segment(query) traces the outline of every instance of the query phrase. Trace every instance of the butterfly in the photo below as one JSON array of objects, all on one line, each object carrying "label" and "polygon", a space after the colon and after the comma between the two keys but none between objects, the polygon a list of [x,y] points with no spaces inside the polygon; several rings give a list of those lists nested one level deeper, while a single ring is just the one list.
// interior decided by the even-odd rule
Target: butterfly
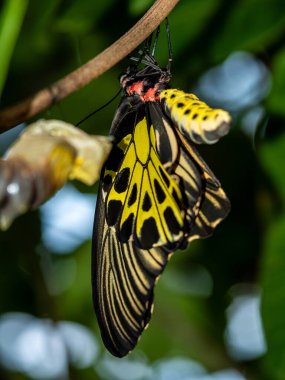
[{"label": "butterfly", "polygon": [[92,257],[92,283],[93,301],[103,341],[107,349],[116,357],[123,357],[133,349],[150,320],[153,308],[154,288],[172,253],[178,249],[185,249],[191,240],[209,237],[215,228],[227,215],[230,209],[230,204],[218,180],[196,150],[194,143],[214,143],[228,132],[231,118],[226,111],[211,108],[192,94],[187,94],[180,90],[168,88],[171,77],[169,66],[165,69],[160,68],[152,53],[147,48],[142,59],[138,59],[137,65],[131,65],[120,78],[123,94],[112,123],[110,134],[114,140],[114,146],[102,170],[94,222]]}]

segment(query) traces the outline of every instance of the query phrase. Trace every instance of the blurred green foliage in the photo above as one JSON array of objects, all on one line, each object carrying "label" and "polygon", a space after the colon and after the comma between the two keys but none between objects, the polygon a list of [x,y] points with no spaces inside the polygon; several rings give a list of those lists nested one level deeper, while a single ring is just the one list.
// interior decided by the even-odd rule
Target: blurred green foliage
[{"label": "blurred green foliage", "polygon": [[1,53],[0,76],[0,96],[1,96],[3,85],[8,71],[9,63],[14,47],[16,41],[20,30],[27,6],[28,2],[26,0],[22,1],[16,0],[7,1],[3,7],[2,15],[0,22],[0,43]]},{"label": "blurred green foliage", "polygon": [[[169,17],[170,21],[173,49],[173,86],[187,91],[196,87],[202,75],[215,66],[222,63],[230,54],[240,50],[247,51],[266,66],[272,78],[272,86],[266,97],[257,104],[264,110],[264,118],[253,134],[248,134],[243,127],[243,117],[254,105],[234,113],[234,123],[230,135],[214,146],[199,148],[206,161],[220,180],[232,204],[232,211],[212,237],[204,241],[193,242],[186,252],[177,252],[171,260],[156,289],[155,296],[155,311],[148,330],[144,334],[131,358],[144,353],[149,363],[176,356],[189,358],[197,361],[211,372],[233,367],[249,380],[285,380],[285,218],[284,214],[285,180],[285,6],[284,0],[181,0]],[[97,54],[127,31],[142,15],[152,2],[148,0],[84,0],[29,0],[25,9],[26,1],[6,0],[0,6],[0,86],[5,83],[1,99],[1,108],[13,103],[64,76]],[[0,316],[12,311],[25,312],[41,318],[76,321],[88,327],[100,337],[91,302],[90,269],[90,241],[84,243],[74,252],[61,256],[48,251],[41,240],[43,226],[36,211],[19,218],[7,232],[0,234],[1,269],[0,274]],[[261,296],[261,313],[266,343],[265,352],[253,358],[238,358],[231,354],[225,342],[228,308],[232,301],[238,284],[243,284],[245,294],[250,293],[251,286],[259,287]],[[84,88],[40,115],[45,118],[56,118],[75,123],[108,101],[119,89],[118,76],[129,65],[127,59]],[[114,102],[83,123],[83,128],[90,133],[107,134],[118,102]],[[70,365],[70,379],[113,379],[98,373],[95,368],[80,370]],[[162,66],[167,62],[167,44],[163,31],[158,46],[157,57]],[[3,368],[0,372],[1,379],[26,379],[24,375]],[[96,190],[77,185],[82,193]],[[100,347],[101,358],[105,350]],[[9,30],[9,38],[4,37]],[[10,61],[8,73],[6,67]]]}]

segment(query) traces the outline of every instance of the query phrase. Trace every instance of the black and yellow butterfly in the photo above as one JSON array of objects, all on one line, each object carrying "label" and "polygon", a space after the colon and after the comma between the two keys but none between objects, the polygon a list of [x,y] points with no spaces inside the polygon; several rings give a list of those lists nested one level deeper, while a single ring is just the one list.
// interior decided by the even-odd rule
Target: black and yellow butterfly
[{"label": "black and yellow butterfly", "polygon": [[94,225],[92,271],[93,301],[104,344],[113,355],[121,357],[133,349],[150,319],[153,307],[153,297],[154,287],[172,252],[184,248],[194,239],[208,237],[229,212],[230,204],[219,182],[195,149],[193,143],[214,143],[229,130],[230,117],[227,111],[212,109],[194,95],[167,88],[171,77],[169,69],[160,69],[152,54],[147,51],[142,61],[142,69],[137,65],[131,66],[121,78],[123,95],[112,124],[110,132],[115,141],[113,149],[102,171]]}]

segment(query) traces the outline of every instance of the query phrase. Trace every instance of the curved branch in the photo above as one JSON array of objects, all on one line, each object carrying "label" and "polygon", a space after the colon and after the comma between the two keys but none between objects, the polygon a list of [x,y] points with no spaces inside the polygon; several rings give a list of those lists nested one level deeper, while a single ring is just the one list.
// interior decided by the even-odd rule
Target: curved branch
[{"label": "curved branch", "polygon": [[179,0],[157,0],[155,3],[139,21],[126,33],[114,43],[98,55],[77,69],[53,84],[49,87],[41,90],[30,97],[0,112],[0,133],[12,128],[14,126],[34,116],[45,109],[83,87],[109,69],[129,54],[150,35],[167,16]]}]

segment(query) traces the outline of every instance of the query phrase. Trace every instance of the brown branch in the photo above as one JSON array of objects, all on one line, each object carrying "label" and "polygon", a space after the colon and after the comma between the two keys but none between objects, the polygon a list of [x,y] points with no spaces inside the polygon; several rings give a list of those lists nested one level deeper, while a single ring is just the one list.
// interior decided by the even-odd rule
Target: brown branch
[{"label": "brown branch", "polygon": [[30,97],[0,112],[0,133],[1,133],[30,118],[83,87],[96,78],[105,72],[129,54],[152,33],[167,16],[179,0],[157,0],[153,6],[148,11],[132,28],[114,43],[98,55],[79,68],[72,72],[49,87],[39,91]]}]

